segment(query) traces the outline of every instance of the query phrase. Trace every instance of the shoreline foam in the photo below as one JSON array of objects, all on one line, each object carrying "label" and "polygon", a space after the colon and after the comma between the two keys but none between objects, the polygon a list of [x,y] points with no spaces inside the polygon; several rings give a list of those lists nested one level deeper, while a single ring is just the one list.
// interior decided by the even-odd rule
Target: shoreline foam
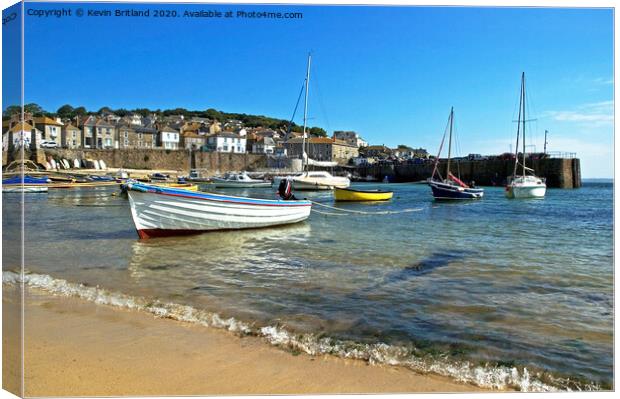
[{"label": "shoreline foam", "polygon": [[[438,375],[449,378],[461,384],[470,384],[474,391],[476,386],[482,389],[533,391],[542,392],[563,390],[570,390],[569,386],[561,388],[544,382],[525,368],[498,366],[486,366],[474,365],[466,361],[452,361],[445,359],[423,359],[412,355],[408,349],[389,345],[383,343],[365,344],[337,340],[327,337],[318,337],[311,333],[301,334],[294,334],[279,326],[256,327],[233,318],[224,319],[217,314],[208,312],[185,305],[164,302],[113,292],[102,288],[86,286],[69,282],[46,275],[27,272],[24,277],[25,286],[36,288],[57,296],[76,297],[98,305],[105,305],[148,313],[159,318],[167,318],[195,325],[224,329],[239,335],[257,337],[274,346],[313,356],[332,355],[339,358],[363,361],[369,364],[377,364],[391,366],[400,366],[418,373]],[[14,285],[21,282],[19,273],[4,271],[3,276],[3,284]],[[598,387],[585,387],[585,389],[598,389]]]}]

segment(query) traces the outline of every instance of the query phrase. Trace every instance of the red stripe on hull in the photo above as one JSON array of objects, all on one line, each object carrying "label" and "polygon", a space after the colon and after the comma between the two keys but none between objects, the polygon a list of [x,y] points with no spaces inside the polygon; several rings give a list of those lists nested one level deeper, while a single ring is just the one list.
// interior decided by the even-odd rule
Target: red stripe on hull
[{"label": "red stripe on hull", "polygon": [[163,237],[191,235],[200,234],[205,232],[209,230],[202,230],[180,229],[144,229],[140,230],[137,230],[140,239]]}]

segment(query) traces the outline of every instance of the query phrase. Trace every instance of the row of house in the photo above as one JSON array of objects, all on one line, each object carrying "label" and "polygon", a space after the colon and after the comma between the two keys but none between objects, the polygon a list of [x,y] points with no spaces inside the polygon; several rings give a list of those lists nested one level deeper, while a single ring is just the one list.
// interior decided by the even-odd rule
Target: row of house
[{"label": "row of house", "polygon": [[79,148],[118,149],[158,148],[170,150],[183,149],[230,153],[247,153],[268,154],[276,156],[298,158],[302,156],[302,144],[306,143],[306,151],[310,158],[322,161],[326,160],[344,163],[353,159],[355,163],[365,162],[392,157],[403,159],[411,159],[429,156],[424,149],[399,148],[393,149],[383,146],[371,146],[354,131],[335,131],[332,137],[312,137],[304,139],[301,133],[260,127],[245,127],[241,121],[230,120],[223,123],[205,118],[185,118],[181,115],[160,116],[154,115],[144,116],[133,114],[122,117],[109,113],[101,113],[70,119],[36,117],[26,114],[24,123],[20,123],[19,115],[12,116],[10,120],[3,121],[3,148],[8,149],[10,145],[17,146],[21,142],[34,148],[51,143],[60,147],[75,149]]}]

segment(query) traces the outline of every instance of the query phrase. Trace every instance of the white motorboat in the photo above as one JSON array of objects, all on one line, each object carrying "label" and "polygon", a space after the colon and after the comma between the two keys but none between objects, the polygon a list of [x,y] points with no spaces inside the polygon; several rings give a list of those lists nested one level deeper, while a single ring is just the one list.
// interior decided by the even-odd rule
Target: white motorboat
[{"label": "white motorboat", "polygon": [[346,177],[333,176],[329,172],[323,171],[308,171],[300,174],[280,177],[274,177],[273,184],[275,187],[279,186],[281,180],[287,179],[291,181],[293,189],[298,190],[332,190],[335,188],[348,188],[350,185],[350,180]]},{"label": "white motorboat", "polygon": [[211,179],[214,184],[216,188],[244,188],[267,187],[271,187],[271,182],[264,180],[252,179],[245,171],[240,173],[228,173],[221,177],[214,177]]},{"label": "white motorboat", "polygon": [[[526,121],[525,112],[526,97],[525,96],[525,74],[522,72],[519,113],[517,122],[517,136],[515,150],[515,161],[513,173],[507,184],[505,193],[507,198],[513,198],[517,199],[524,198],[544,198],[546,191],[546,186],[545,179],[536,176],[535,171],[531,168],[526,167],[525,134],[525,126]],[[522,162],[519,162],[519,141],[522,129],[523,136],[522,153]],[[519,169],[521,165],[521,175],[518,175]]]},{"label": "white motorboat", "polygon": [[127,186],[132,217],[140,238],[193,234],[207,231],[266,227],[300,222],[308,218],[311,210],[311,202],[306,200],[274,200],[240,197],[155,186],[131,181]]}]

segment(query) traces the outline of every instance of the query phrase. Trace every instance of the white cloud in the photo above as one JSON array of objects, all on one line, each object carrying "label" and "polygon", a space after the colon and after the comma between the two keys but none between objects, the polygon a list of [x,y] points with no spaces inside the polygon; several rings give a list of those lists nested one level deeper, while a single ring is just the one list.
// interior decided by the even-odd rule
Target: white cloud
[{"label": "white cloud", "polygon": [[612,85],[614,82],[613,78],[604,78],[600,77],[593,80],[594,85],[595,84],[604,85]]},{"label": "white cloud", "polygon": [[553,120],[561,122],[576,122],[582,124],[589,124],[597,126],[612,124],[614,120],[614,114],[613,109],[614,105],[614,101],[600,101],[602,102],[589,103],[579,106],[571,110],[553,111],[545,111],[541,116],[550,118]]}]

